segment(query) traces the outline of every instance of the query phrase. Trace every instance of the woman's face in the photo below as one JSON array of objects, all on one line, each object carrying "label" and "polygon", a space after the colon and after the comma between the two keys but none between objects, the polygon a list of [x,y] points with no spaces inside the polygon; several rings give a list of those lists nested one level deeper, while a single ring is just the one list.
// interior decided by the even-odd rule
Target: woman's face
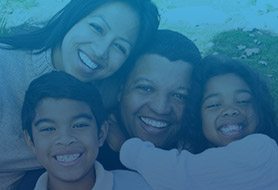
[{"label": "woman's face", "polygon": [[192,69],[190,64],[183,61],[171,61],[161,56],[153,54],[148,54],[141,57],[136,63],[135,67],[131,73],[121,95],[121,114],[123,122],[128,132],[131,137],[138,137],[153,143],[157,146],[163,148],[167,147],[176,141],[176,136],[181,126],[181,120],[189,85],[189,81]]},{"label": "woman's face", "polygon": [[73,26],[65,36],[61,45],[54,50],[54,64],[57,69],[62,70],[84,81],[89,81],[101,79],[108,77],[120,68],[129,55],[136,42],[139,31],[140,24],[138,15],[134,11],[134,10],[124,3],[118,2],[112,2],[104,5],[95,10],[86,17]]},{"label": "woman's face", "polygon": [[235,140],[240,139],[254,132],[258,123],[258,119],[257,114],[254,108],[254,104],[252,95],[251,91],[248,86],[241,78],[234,74],[226,74],[222,75],[216,76],[208,80],[206,86],[201,109],[203,128],[203,132],[208,141],[217,146],[222,146],[226,145]]}]

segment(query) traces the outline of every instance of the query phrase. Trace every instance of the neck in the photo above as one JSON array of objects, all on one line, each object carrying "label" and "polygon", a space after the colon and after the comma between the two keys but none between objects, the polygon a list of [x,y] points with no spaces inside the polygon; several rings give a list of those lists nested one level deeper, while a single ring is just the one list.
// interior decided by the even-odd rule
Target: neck
[{"label": "neck", "polygon": [[127,138],[124,134],[120,128],[119,124],[116,119],[114,115],[111,114],[109,117],[108,121],[109,125],[108,136],[107,134],[107,139],[106,139],[109,146],[113,151],[118,152],[119,152],[122,145]]},{"label": "neck", "polygon": [[62,65],[62,61],[60,49],[59,47],[56,47],[52,49],[51,52],[51,59],[53,67],[57,70],[63,70]]},{"label": "neck", "polygon": [[51,175],[48,176],[48,183],[47,185],[49,190],[59,190],[63,189],[72,190],[80,189],[85,190],[91,190],[95,184],[96,179],[95,170],[96,169],[89,171],[86,175],[81,177],[80,179],[75,180],[65,180],[59,179]]}]

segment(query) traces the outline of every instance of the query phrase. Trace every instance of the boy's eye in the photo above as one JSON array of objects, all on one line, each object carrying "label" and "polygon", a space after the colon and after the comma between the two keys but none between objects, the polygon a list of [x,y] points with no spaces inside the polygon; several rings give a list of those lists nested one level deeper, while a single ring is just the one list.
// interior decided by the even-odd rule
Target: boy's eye
[{"label": "boy's eye", "polygon": [[99,25],[95,23],[91,23],[90,25],[93,29],[94,31],[100,34],[103,34],[104,33],[104,29]]},{"label": "boy's eye", "polygon": [[86,123],[76,123],[78,124],[74,124],[73,127],[74,128],[83,128],[91,126],[90,125]]},{"label": "boy's eye", "polygon": [[57,130],[53,127],[42,127],[44,128],[40,128],[39,131],[40,132],[51,132]]},{"label": "boy's eye", "polygon": [[128,52],[127,48],[122,45],[119,43],[114,43],[114,47],[115,47],[121,52],[125,55],[129,54],[128,53]]}]

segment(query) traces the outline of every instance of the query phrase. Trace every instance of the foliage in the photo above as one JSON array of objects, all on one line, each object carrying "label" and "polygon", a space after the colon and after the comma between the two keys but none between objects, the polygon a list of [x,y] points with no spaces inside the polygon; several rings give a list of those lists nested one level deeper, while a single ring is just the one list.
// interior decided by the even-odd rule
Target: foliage
[{"label": "foliage", "polygon": [[235,29],[237,30],[232,30],[223,32],[215,36],[212,41],[214,45],[206,54],[217,53],[225,54],[239,60],[262,73],[266,77],[269,82],[270,88],[276,103],[276,109],[278,112],[278,58],[277,54],[278,50],[278,36],[272,34],[266,31],[255,29],[248,31],[240,29]]}]

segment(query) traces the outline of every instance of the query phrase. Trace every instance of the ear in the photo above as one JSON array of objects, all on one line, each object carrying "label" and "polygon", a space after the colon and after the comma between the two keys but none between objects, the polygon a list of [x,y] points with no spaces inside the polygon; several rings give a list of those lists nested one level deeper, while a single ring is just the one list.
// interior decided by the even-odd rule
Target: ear
[{"label": "ear", "polygon": [[104,143],[106,139],[108,133],[109,125],[107,121],[105,121],[102,125],[99,130],[98,137],[99,147],[101,147]]},{"label": "ear", "polygon": [[24,138],[27,145],[31,148],[34,153],[35,153],[35,147],[33,142],[29,134],[25,129],[24,131]]}]

